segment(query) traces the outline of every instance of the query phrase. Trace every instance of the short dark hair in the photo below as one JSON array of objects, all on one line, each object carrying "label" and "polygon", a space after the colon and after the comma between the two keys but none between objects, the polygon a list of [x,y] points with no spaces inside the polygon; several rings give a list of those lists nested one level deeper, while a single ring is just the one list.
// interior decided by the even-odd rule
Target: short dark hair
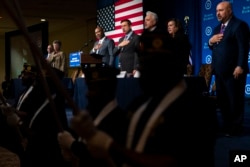
[{"label": "short dark hair", "polygon": [[133,24],[132,23],[129,19],[123,19],[123,21],[122,19],[120,23],[127,22],[129,26]]},{"label": "short dark hair", "polygon": [[178,32],[180,32],[184,33],[184,29],[182,24],[180,20],[176,18],[172,18],[168,19],[167,23],[170,23],[168,22],[173,21],[174,22],[176,27],[178,27]]},{"label": "short dark hair", "polygon": [[99,29],[103,34],[105,32],[104,28],[100,27],[102,26],[98,26],[94,29]]}]

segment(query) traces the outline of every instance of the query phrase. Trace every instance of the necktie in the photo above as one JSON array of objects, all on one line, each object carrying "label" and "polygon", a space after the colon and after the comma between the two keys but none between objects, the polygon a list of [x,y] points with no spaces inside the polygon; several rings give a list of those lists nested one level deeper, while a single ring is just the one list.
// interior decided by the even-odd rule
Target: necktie
[{"label": "necktie", "polygon": [[225,26],[226,28],[225,24],[222,24],[221,26],[220,33],[223,34],[225,30]]},{"label": "necktie", "polygon": [[124,40],[127,40],[128,39],[128,35],[127,34],[124,38]]}]

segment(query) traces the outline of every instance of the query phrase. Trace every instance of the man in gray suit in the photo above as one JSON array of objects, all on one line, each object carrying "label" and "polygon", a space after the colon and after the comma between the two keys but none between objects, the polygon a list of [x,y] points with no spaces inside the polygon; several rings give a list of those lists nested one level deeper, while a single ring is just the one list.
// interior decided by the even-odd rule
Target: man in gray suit
[{"label": "man in gray suit", "polygon": [[114,66],[114,59],[113,54],[114,44],[114,40],[109,38],[105,36],[103,28],[99,27],[96,27],[95,31],[95,35],[97,39],[97,41],[95,42],[93,47],[91,51],[90,52],[91,55],[96,55],[102,58],[102,62],[108,65],[113,66]]},{"label": "man in gray suit", "polygon": [[126,71],[128,77],[130,77],[134,75],[136,73],[138,65],[138,56],[140,45],[140,36],[136,34],[136,33],[132,31],[132,24],[130,20],[126,19],[121,21],[121,27],[123,32],[126,35],[119,39],[119,43],[117,47],[114,48],[114,55],[119,55],[119,57],[120,67],[121,71]]}]

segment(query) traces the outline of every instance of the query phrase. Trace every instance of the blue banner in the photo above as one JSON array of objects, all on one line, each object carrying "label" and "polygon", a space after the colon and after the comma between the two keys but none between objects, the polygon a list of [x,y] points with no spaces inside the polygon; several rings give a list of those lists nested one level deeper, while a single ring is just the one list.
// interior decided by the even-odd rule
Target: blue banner
[{"label": "blue banner", "polygon": [[245,96],[249,98],[250,98],[250,73],[249,75],[248,73],[247,78],[245,89]]}]

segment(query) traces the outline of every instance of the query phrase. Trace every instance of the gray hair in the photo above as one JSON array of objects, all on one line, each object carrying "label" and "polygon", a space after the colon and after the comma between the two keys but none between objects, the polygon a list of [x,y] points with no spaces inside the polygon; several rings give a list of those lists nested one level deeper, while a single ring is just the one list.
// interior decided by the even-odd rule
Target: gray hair
[{"label": "gray hair", "polygon": [[146,14],[147,15],[148,15],[152,16],[155,21],[158,22],[158,15],[155,13],[151,11],[147,11]]}]

